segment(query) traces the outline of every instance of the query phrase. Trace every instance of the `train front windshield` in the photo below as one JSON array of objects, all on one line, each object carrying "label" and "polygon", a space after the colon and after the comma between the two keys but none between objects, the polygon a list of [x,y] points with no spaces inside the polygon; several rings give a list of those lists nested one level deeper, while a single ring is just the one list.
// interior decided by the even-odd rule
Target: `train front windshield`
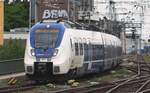
[{"label": "train front windshield", "polygon": [[38,48],[54,48],[57,41],[59,30],[55,29],[40,29],[36,31],[35,34],[35,47]]}]

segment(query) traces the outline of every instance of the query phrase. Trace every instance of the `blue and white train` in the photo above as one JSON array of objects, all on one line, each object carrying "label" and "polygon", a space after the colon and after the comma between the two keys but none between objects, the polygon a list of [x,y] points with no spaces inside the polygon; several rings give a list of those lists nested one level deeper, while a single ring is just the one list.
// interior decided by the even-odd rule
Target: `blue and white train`
[{"label": "blue and white train", "polygon": [[101,72],[107,70],[111,69],[119,64],[121,57],[122,52],[121,43],[120,39],[112,35],[100,32],[97,32],[85,30],[76,29],[74,24],[66,21],[67,22],[54,23],[44,22],[40,22],[36,24],[31,28],[27,42],[24,61],[25,67],[25,71],[26,75],[32,77],[37,78],[41,78],[46,77],[51,78],[52,76],[56,76],[69,74],[71,76],[79,76],[84,74]]}]

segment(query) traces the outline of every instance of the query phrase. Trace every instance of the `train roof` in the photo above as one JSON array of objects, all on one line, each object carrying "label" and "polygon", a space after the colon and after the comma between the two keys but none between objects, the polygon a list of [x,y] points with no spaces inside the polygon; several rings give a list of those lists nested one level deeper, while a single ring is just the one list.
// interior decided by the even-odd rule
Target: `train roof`
[{"label": "train roof", "polygon": [[108,37],[109,38],[110,37],[114,37],[114,38],[119,40],[116,36],[106,33],[100,31],[96,31],[88,29],[87,29],[83,26],[84,25],[76,22],[72,22],[67,20],[44,20],[42,21],[37,23],[35,26],[39,26],[51,24],[57,24],[55,25],[60,24],[58,25],[63,24],[60,26],[63,26],[67,29],[72,29],[72,30],[76,29],[80,29],[76,31],[88,31],[93,32],[91,31],[95,32],[99,32],[104,35]]}]

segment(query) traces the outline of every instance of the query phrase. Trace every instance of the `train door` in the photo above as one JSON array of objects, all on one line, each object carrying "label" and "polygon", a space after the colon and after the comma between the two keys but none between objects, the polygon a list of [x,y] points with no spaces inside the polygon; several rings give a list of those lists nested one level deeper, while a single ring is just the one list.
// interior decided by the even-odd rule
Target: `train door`
[{"label": "train door", "polygon": [[114,51],[113,40],[114,39],[110,40],[110,61],[112,65],[112,67],[115,67],[114,59],[113,55],[114,55],[113,49]]},{"label": "train door", "polygon": [[83,62],[84,56],[83,57],[84,53],[83,50],[84,52],[84,47],[83,49],[84,46],[83,41],[80,37],[79,42],[79,55],[78,59],[79,57],[78,61],[79,61],[78,67],[82,67],[83,66]]},{"label": "train door", "polygon": [[75,50],[74,43],[74,39],[72,38],[70,38],[70,53],[71,51],[70,55],[71,54],[69,59],[70,59],[71,64],[71,68],[74,68],[74,63],[75,65],[74,60],[75,53],[74,55]]},{"label": "train door", "polygon": [[103,71],[105,68],[105,63],[104,65],[105,61],[105,41],[102,34],[101,35],[101,39],[102,41],[100,53],[100,58],[102,62],[103,66],[104,67],[100,68],[100,71]]},{"label": "train door", "polygon": [[113,43],[113,52],[112,50],[113,54],[112,52],[113,58],[114,66],[117,66],[116,53],[116,45],[114,39],[112,43]]},{"label": "train door", "polygon": [[101,59],[100,57],[102,64],[102,68],[101,66],[100,71],[103,71],[104,69],[105,56],[105,53],[104,42],[103,43],[101,46],[101,51],[103,51],[99,53],[101,53],[100,56],[101,54]]},{"label": "train door", "polygon": [[92,66],[92,45],[90,41],[90,39],[88,39],[88,70],[91,70]]},{"label": "train door", "polygon": [[107,69],[106,64],[107,60],[106,59],[107,50],[106,47],[107,49],[107,44],[105,34],[101,34],[102,39],[103,43],[103,59],[102,57],[103,61],[103,70],[106,70]]},{"label": "train door", "polygon": [[89,63],[89,49],[88,51],[89,47],[88,49],[89,45],[88,39],[84,39],[84,57],[83,61],[84,65],[84,69],[85,73],[87,72]]},{"label": "train door", "polygon": [[110,38],[109,37],[108,41],[107,54],[107,65],[108,69],[111,69],[113,64],[112,59],[112,46]]},{"label": "train door", "polygon": [[71,66],[72,68],[76,68],[78,63],[79,49],[78,41],[77,38],[73,38],[72,41],[72,60],[73,58]]},{"label": "train door", "polygon": [[75,49],[74,54],[74,64],[75,62],[74,66],[77,67],[82,67],[83,63],[83,46],[82,39],[79,39],[75,38],[74,47],[74,51]]},{"label": "train door", "polygon": [[105,50],[105,53],[104,51],[105,57],[104,66],[104,70],[107,70],[111,68],[111,65],[110,54],[111,56],[110,51],[110,42],[108,38],[106,36],[105,38],[105,48],[104,46]]}]

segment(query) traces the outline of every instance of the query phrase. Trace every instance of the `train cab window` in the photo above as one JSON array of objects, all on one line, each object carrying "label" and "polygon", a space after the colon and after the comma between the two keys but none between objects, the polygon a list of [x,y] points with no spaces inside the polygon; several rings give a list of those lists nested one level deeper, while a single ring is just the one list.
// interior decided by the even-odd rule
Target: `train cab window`
[{"label": "train cab window", "polygon": [[80,45],[80,55],[83,55],[83,44],[82,43],[78,44]]},{"label": "train cab window", "polygon": [[51,30],[43,29],[38,29],[35,33],[35,47],[38,48],[54,48],[58,37],[59,30],[55,29],[49,29]]},{"label": "train cab window", "polygon": [[78,43],[75,43],[75,55],[78,56],[79,54],[79,48]]}]

